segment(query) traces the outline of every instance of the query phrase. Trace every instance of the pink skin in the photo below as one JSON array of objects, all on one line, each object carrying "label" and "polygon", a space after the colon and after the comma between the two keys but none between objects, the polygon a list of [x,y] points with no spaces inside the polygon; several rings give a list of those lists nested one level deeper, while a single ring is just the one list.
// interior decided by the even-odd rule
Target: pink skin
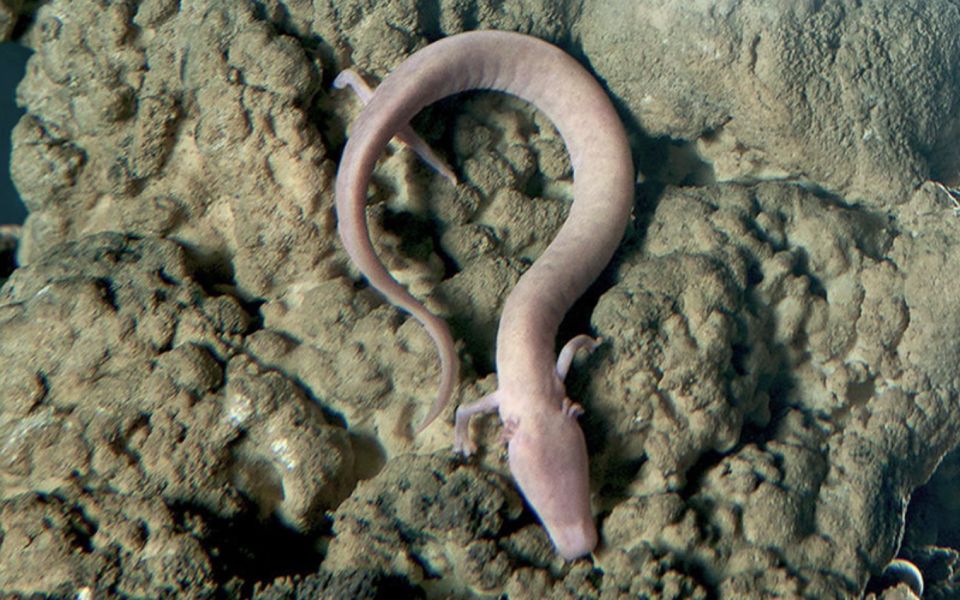
[{"label": "pink skin", "polygon": [[457,382],[458,359],[448,325],[430,312],[394,280],[373,251],[365,218],[366,194],[373,166],[392,137],[398,136],[442,174],[455,182],[453,173],[409,127],[409,121],[422,108],[446,96],[472,89],[491,89],[513,94],[534,104],[555,124],[566,144],[574,170],[573,199],[568,218],[551,244],[525,273],[506,301],[499,325],[497,343],[498,389],[492,395],[457,409],[455,449],[469,456],[475,449],[468,432],[471,415],[497,410],[504,425],[511,473],[563,557],[571,560],[592,552],[598,539],[590,508],[588,459],[583,434],[576,419],[583,409],[566,397],[563,381],[578,349],[592,350],[599,342],[582,335],[570,340],[556,358],[553,345],[563,316],[609,261],[625,230],[633,202],[634,170],[623,127],[606,94],[589,73],[559,48],[532,37],[509,32],[479,31],[452,36],[425,47],[408,58],[371,93],[353,71],[340,74],[335,85],[354,87],[367,104],[352,128],[337,174],[336,199],[340,236],[351,259],[368,280],[395,305],[417,317],[434,340],[442,363],[439,395],[417,431],[422,431],[443,410]]}]

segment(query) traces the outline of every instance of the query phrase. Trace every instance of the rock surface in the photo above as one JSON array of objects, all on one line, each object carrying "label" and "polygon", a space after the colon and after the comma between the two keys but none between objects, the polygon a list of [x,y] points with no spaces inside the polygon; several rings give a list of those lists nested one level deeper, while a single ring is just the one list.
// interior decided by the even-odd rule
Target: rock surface
[{"label": "rock surface", "polygon": [[[17,96],[27,112],[13,134],[12,176],[31,214],[18,237],[17,267],[0,291],[0,593],[121,596],[386,597],[636,598],[854,597],[864,593],[909,598],[906,585],[881,590],[871,580],[897,555],[919,566],[930,594],[956,591],[957,518],[931,517],[955,507],[956,453],[960,428],[960,226],[949,187],[960,182],[960,8],[947,0],[805,3],[781,7],[753,0],[714,3],[628,2],[343,1],[54,0],[44,5],[0,0],[0,34],[35,9],[23,40],[35,50]],[[399,313],[362,284],[336,240],[332,190],[337,157],[360,103],[328,85],[338,69],[352,65],[374,82],[418,48],[444,35],[483,27],[520,31],[553,41],[581,59],[609,89],[631,134],[640,175],[634,223],[611,266],[563,326],[562,337],[590,330],[607,341],[589,360],[576,362],[567,389],[582,404],[602,543],[592,558],[564,565],[510,482],[494,418],[477,420],[480,457],[466,462],[450,455],[453,408],[414,441],[410,431],[433,397],[438,371],[432,343],[416,322]],[[475,93],[428,108],[413,124],[452,163],[463,183],[455,188],[396,145],[377,166],[368,216],[377,250],[396,277],[452,324],[465,366],[456,401],[472,401],[495,388],[492,353],[499,310],[517,279],[549,242],[567,214],[572,174],[562,141],[544,116],[515,99]]]}]

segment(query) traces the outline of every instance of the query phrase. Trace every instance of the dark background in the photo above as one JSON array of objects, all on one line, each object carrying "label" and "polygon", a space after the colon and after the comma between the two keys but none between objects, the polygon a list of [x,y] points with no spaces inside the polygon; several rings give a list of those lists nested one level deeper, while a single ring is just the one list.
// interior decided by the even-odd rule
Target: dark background
[{"label": "dark background", "polygon": [[30,49],[15,43],[0,43],[0,225],[22,223],[26,216],[26,211],[10,179],[10,166],[11,132],[23,112],[15,103],[16,86],[24,75],[26,62],[31,53]]}]

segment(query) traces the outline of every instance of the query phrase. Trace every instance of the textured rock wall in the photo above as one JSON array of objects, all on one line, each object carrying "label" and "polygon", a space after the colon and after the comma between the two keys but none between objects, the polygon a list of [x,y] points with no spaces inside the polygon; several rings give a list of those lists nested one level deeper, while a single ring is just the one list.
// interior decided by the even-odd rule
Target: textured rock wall
[{"label": "textured rock wall", "polygon": [[[930,594],[949,593],[958,583],[942,566],[957,563],[956,527],[931,515],[950,506],[950,477],[941,474],[905,515],[912,495],[960,439],[958,396],[960,223],[948,187],[959,181],[960,7],[951,0],[773,3],[390,1],[54,0],[37,8],[24,39],[35,51],[17,95],[27,113],[15,130],[12,175],[30,213],[17,248],[20,266],[0,290],[0,586],[4,593],[213,596],[456,597],[506,593],[510,598],[757,597],[854,597],[899,552],[924,568]],[[414,441],[410,429],[433,396],[438,371],[433,345],[417,324],[361,284],[336,239],[332,189],[338,155],[360,103],[328,86],[339,67],[355,66],[374,83],[413,51],[442,35],[482,28],[514,29],[553,41],[581,59],[609,89],[630,131],[638,169],[636,219],[612,265],[563,327],[565,337],[591,329],[606,343],[572,370],[569,393],[582,403],[602,545],[591,559],[564,565],[511,484],[494,419],[477,420],[481,456],[468,463],[451,457],[452,409]],[[454,187],[393,145],[376,170],[368,215],[377,250],[396,277],[452,323],[465,367],[456,401],[474,400],[495,388],[491,354],[500,307],[517,279],[558,230],[571,197],[571,172],[562,141],[543,115],[518,101],[493,94],[469,94],[427,109],[413,124],[452,164],[463,183]],[[0,1],[0,32],[8,31],[30,3]]]}]

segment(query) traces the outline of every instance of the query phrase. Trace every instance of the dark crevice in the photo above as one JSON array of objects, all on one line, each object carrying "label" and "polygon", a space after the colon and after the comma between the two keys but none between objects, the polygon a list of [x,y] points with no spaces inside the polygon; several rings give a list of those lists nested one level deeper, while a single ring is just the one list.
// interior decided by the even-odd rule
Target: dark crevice
[{"label": "dark crevice", "polygon": [[417,5],[419,17],[419,33],[427,38],[429,44],[446,36],[441,25],[441,9],[439,0],[421,0]]},{"label": "dark crevice", "polygon": [[469,31],[479,29],[481,24],[478,14],[477,2],[469,2],[461,9],[460,14],[463,31]]},{"label": "dark crevice", "polygon": [[166,271],[163,267],[159,267],[155,272],[159,280],[164,284],[169,286],[173,286],[177,285],[181,282],[173,276],[166,272]]},{"label": "dark crevice", "polygon": [[402,255],[418,262],[424,263],[428,261],[431,254],[436,254],[442,258],[442,252],[440,252],[438,224],[430,219],[407,212],[402,212],[386,209],[383,213],[382,225],[385,230],[395,233],[400,239],[399,251]]},{"label": "dark crevice", "polygon": [[[602,484],[597,493],[608,503],[614,504],[632,497],[628,491],[629,487],[635,483],[642,467],[647,462],[647,458],[633,459],[626,459],[614,457],[605,464],[603,473],[591,473],[592,479]],[[588,453],[592,456],[596,456],[596,452],[589,448],[591,444],[589,440],[596,436],[588,436]],[[585,413],[581,420],[590,420],[586,415],[591,413]],[[584,424],[584,429],[589,430],[591,424]]]},{"label": "dark crevice", "polygon": [[82,511],[79,507],[74,506],[69,511],[66,526],[67,535],[74,547],[79,548],[83,553],[90,554],[94,551],[92,540],[97,531],[97,526]]},{"label": "dark crevice", "polygon": [[[182,242],[178,242],[184,251],[187,270],[195,283],[208,292],[224,287],[232,287],[236,285],[234,268],[232,258],[225,252],[214,252],[202,255],[196,251],[194,247]],[[243,297],[237,299],[242,301]]]},{"label": "dark crevice", "polygon": [[27,12],[22,12],[18,18],[11,33],[10,40],[16,41],[21,39],[27,32],[35,22],[35,8],[42,4],[42,0],[27,0],[21,10]]},{"label": "dark crevice", "polygon": [[809,256],[804,248],[796,247],[798,251],[798,257],[791,271],[792,275],[799,278],[806,278],[809,283],[809,292],[813,295],[822,299],[828,302],[827,291],[821,279],[815,275],[809,264]]},{"label": "dark crevice", "polygon": [[72,546],[87,554],[94,552],[93,539],[98,530],[98,524],[86,514],[80,506],[58,493],[46,494],[35,491],[35,496],[43,505],[60,505],[52,507],[51,512],[55,514],[61,511],[64,517],[64,528],[65,536],[70,541]]},{"label": "dark crevice", "polygon": [[118,312],[120,309],[117,303],[115,290],[114,289],[111,280],[107,278],[97,278],[96,284],[100,291],[102,300],[115,312]]},{"label": "dark crevice", "polygon": [[733,343],[731,346],[731,367],[734,373],[738,377],[745,377],[749,372],[747,365],[751,352],[751,348],[748,344],[742,343]]},{"label": "dark crevice", "polygon": [[736,453],[745,445],[742,438],[739,444],[728,452],[721,453],[714,450],[709,450],[701,454],[696,462],[687,469],[685,475],[686,483],[681,489],[676,490],[679,496],[683,499],[685,503],[701,491],[704,477],[723,461],[728,456]]},{"label": "dark crevice", "polygon": [[903,544],[905,548],[918,548],[924,546],[935,546],[949,548],[960,553],[960,508],[960,447],[946,454],[928,481],[913,491],[906,514]]},{"label": "dark crevice", "polygon": [[[305,534],[294,531],[272,516],[261,520],[252,511],[228,518],[213,514],[205,509],[188,505],[175,505],[170,507],[176,517],[178,529],[195,536],[211,558],[215,578],[222,587],[229,583],[235,592],[242,591],[242,597],[250,597],[254,584],[269,584],[279,577],[302,576],[318,572],[323,556],[316,543],[318,536],[329,533],[330,523],[325,523],[321,530]],[[235,589],[238,583],[242,590]]]},{"label": "dark crevice", "polygon": [[7,235],[0,230],[0,286],[2,286],[5,279],[9,278],[17,267],[16,254],[19,241],[16,234]]}]

